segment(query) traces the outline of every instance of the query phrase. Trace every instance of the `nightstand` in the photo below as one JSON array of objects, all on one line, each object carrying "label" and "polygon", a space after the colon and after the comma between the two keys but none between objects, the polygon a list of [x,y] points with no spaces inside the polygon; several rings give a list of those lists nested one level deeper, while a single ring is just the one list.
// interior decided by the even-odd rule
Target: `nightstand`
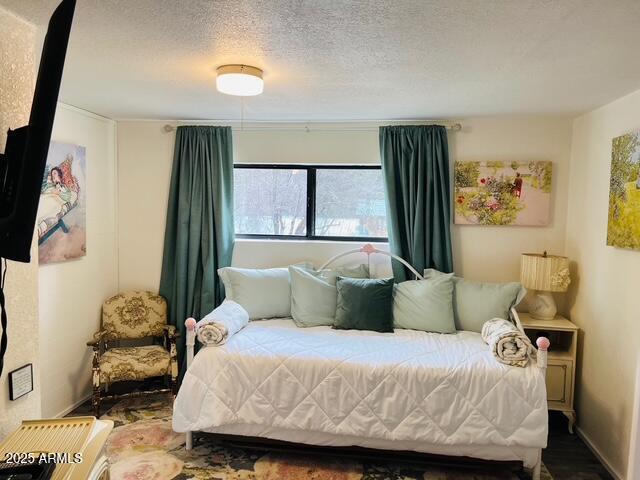
[{"label": "nightstand", "polygon": [[551,345],[548,352],[548,364],[546,372],[546,382],[548,406],[549,410],[561,411],[569,420],[568,426],[570,433],[574,433],[574,426],[576,422],[576,414],[574,408],[574,397],[576,357],[579,328],[569,320],[559,315],[552,320],[537,320],[527,313],[518,313],[523,329],[535,346],[536,337],[543,336],[549,338]]}]

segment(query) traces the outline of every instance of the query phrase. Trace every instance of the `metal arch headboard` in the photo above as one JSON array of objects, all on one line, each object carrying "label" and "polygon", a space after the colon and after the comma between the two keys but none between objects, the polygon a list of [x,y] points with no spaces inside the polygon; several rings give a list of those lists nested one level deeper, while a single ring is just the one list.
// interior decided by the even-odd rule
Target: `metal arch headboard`
[{"label": "metal arch headboard", "polygon": [[347,251],[339,254],[331,258],[322,265],[319,270],[322,270],[326,268],[335,261],[341,258],[354,253],[363,253],[367,254],[367,258],[369,262],[370,255],[376,253],[385,255],[400,262],[405,266],[415,275],[416,279],[424,280],[424,277],[413,267],[405,260],[398,256],[387,251],[377,249],[372,244],[366,244],[360,248]]}]

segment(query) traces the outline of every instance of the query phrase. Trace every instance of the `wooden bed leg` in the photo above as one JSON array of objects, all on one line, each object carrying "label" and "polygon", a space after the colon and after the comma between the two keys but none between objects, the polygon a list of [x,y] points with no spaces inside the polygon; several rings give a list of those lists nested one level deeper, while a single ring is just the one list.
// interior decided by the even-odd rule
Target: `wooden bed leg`
[{"label": "wooden bed leg", "polygon": [[540,480],[541,476],[542,456],[542,450],[539,450],[538,455],[537,463],[536,463],[531,472],[531,474],[532,480]]},{"label": "wooden bed leg", "polygon": [[185,447],[187,451],[188,451],[192,450],[193,446],[193,432],[190,431],[186,433],[186,445]]}]

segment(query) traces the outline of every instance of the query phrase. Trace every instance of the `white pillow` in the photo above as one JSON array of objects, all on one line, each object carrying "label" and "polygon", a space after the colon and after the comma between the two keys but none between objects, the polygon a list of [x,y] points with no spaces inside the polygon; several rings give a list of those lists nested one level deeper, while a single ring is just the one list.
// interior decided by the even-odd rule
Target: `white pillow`
[{"label": "white pillow", "polygon": [[281,317],[291,317],[291,299],[289,279],[289,273],[287,268],[256,269],[249,269],[230,267],[218,268],[218,274],[224,285],[226,299],[234,301],[240,305],[248,312],[250,320]]}]

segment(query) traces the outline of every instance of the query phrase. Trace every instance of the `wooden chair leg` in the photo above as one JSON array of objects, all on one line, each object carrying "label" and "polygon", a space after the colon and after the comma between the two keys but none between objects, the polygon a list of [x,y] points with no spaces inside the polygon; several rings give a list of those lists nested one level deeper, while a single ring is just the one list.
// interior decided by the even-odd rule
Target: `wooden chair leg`
[{"label": "wooden chair leg", "polygon": [[94,387],[93,391],[92,402],[93,412],[95,417],[98,418],[100,417],[101,398],[100,393],[100,387],[96,388]]},{"label": "wooden chair leg", "polygon": [[94,346],[93,354],[92,369],[92,378],[93,390],[92,403],[94,415],[98,419],[100,415],[101,393],[100,376],[99,355],[100,357],[99,347]]},{"label": "wooden chair leg", "polygon": [[175,337],[171,337],[170,340],[170,377],[171,391],[174,397],[177,395],[178,387],[178,378],[179,370],[178,372],[177,351]]}]

